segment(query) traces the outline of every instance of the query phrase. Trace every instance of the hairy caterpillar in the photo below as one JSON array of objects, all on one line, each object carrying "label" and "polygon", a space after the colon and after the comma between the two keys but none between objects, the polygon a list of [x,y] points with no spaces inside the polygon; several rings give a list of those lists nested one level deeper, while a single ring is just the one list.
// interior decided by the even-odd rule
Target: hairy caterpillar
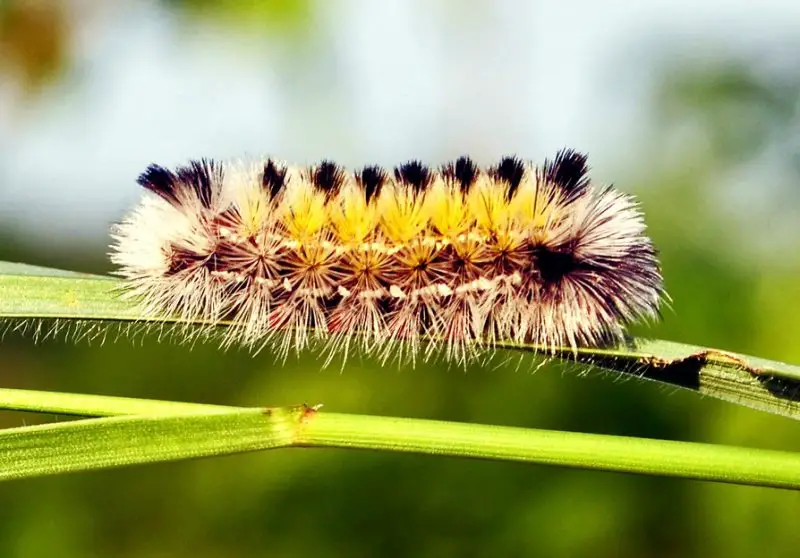
[{"label": "hairy caterpillar", "polygon": [[588,178],[586,156],[566,148],[540,166],[510,156],[487,168],[480,168],[467,156],[435,169],[413,160],[388,171],[372,165],[351,173],[328,160],[309,167],[289,166],[273,159],[221,163],[203,158],[173,170],[152,164],[137,179],[147,191],[139,204],[113,231],[112,258],[131,295],[141,300],[148,315],[170,316],[212,324],[228,321],[226,342],[260,348],[272,340],[284,351],[304,349],[312,339],[321,339],[332,351],[346,351],[352,342],[387,356],[397,346],[415,358],[424,344],[426,356],[440,349],[450,358],[462,360],[499,340],[555,347],[593,346],[620,340],[630,322],[656,317],[664,291],[659,263],[635,200],[609,186],[597,187]]}]

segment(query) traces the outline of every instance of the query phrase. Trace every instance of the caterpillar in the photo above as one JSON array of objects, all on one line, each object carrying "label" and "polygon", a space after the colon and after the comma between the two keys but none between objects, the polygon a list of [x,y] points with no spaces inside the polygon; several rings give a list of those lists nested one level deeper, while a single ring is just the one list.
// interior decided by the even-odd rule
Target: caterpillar
[{"label": "caterpillar", "polygon": [[125,283],[125,296],[137,298],[147,316],[176,317],[177,321],[228,324],[224,342],[259,349],[270,343],[285,354],[321,340],[332,352],[346,352],[354,342],[367,352],[389,355],[396,349],[412,358],[444,353],[447,358],[464,361],[497,341],[527,343],[547,348],[597,346],[622,340],[630,323],[657,318],[664,291],[661,267],[636,200],[611,186],[597,186],[589,179],[586,155],[564,148],[540,165],[509,155],[490,167],[480,167],[466,155],[437,168],[413,160],[389,169],[370,165],[352,172],[328,160],[309,166],[292,166],[272,158],[221,162],[202,158],[171,170],[152,163],[136,180],[146,191],[139,204],[112,230],[111,259]]}]

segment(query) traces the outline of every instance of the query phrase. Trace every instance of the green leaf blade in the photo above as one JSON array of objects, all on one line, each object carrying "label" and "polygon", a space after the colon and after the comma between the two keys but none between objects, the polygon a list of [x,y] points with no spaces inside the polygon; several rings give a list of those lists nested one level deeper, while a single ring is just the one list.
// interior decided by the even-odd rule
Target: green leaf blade
[{"label": "green leaf blade", "polygon": [[295,426],[304,411],[293,409],[233,409],[227,412],[146,416],[137,415],[81,420],[63,423],[0,430],[0,480],[9,480],[133,465],[221,455],[284,447],[292,444]]}]

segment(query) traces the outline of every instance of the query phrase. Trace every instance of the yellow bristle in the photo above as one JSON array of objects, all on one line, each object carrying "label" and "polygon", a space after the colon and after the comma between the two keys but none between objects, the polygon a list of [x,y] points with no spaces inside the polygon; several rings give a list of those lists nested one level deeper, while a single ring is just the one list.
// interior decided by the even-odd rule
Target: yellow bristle
[{"label": "yellow bristle", "polygon": [[518,222],[521,229],[529,234],[549,228],[563,216],[559,214],[564,212],[564,203],[559,190],[546,181],[529,173],[522,182],[516,194],[510,203],[510,210]]},{"label": "yellow bristle", "polygon": [[327,224],[326,197],[324,193],[318,191],[308,179],[298,172],[292,175],[287,185],[280,208],[283,223],[290,237],[297,242],[304,243],[315,237]]},{"label": "yellow bristle", "polygon": [[473,220],[472,216],[461,192],[457,186],[447,183],[441,179],[437,179],[431,186],[426,197],[427,212],[430,217],[431,225],[444,237],[451,241],[467,231]]},{"label": "yellow bristle", "polygon": [[390,241],[399,244],[406,244],[419,235],[427,225],[428,215],[424,201],[424,195],[415,193],[411,189],[401,185],[392,184],[382,190],[378,203],[379,212],[381,219],[382,230]]},{"label": "yellow bristle", "polygon": [[341,242],[347,244],[359,244],[364,242],[373,232],[378,224],[378,211],[375,203],[367,203],[364,190],[353,181],[348,181],[331,205],[329,215],[334,231]]},{"label": "yellow bristle", "polygon": [[476,182],[470,192],[467,201],[470,214],[474,218],[479,229],[486,233],[493,233],[508,229],[511,214],[508,202],[506,198],[507,192],[507,186],[491,179],[487,176],[481,176]]},{"label": "yellow bristle", "polygon": [[238,209],[241,221],[239,234],[245,238],[258,237],[263,231],[266,224],[271,222],[271,214],[273,209],[267,195],[260,184],[253,183],[249,176],[242,174],[231,178],[232,183],[230,189],[237,193],[233,202]]}]

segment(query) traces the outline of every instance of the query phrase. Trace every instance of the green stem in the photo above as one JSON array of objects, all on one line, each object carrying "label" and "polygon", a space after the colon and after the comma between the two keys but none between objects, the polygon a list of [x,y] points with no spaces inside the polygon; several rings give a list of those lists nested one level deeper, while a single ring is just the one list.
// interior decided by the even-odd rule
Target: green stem
[{"label": "green stem", "polygon": [[665,476],[730,483],[800,489],[800,454],[786,452],[694,443],[604,435],[455,423],[413,419],[318,413],[308,421],[297,439],[300,445],[393,451],[544,464],[599,470]]},{"label": "green stem", "polygon": [[194,458],[286,447],[328,447],[399,452],[555,465],[587,469],[655,475],[749,485],[800,489],[800,454],[786,452],[671,441],[402,418],[326,413],[304,406],[266,409],[228,407],[86,395],[53,393],[0,389],[0,408],[104,417],[0,430],[0,481],[146,463]]}]

